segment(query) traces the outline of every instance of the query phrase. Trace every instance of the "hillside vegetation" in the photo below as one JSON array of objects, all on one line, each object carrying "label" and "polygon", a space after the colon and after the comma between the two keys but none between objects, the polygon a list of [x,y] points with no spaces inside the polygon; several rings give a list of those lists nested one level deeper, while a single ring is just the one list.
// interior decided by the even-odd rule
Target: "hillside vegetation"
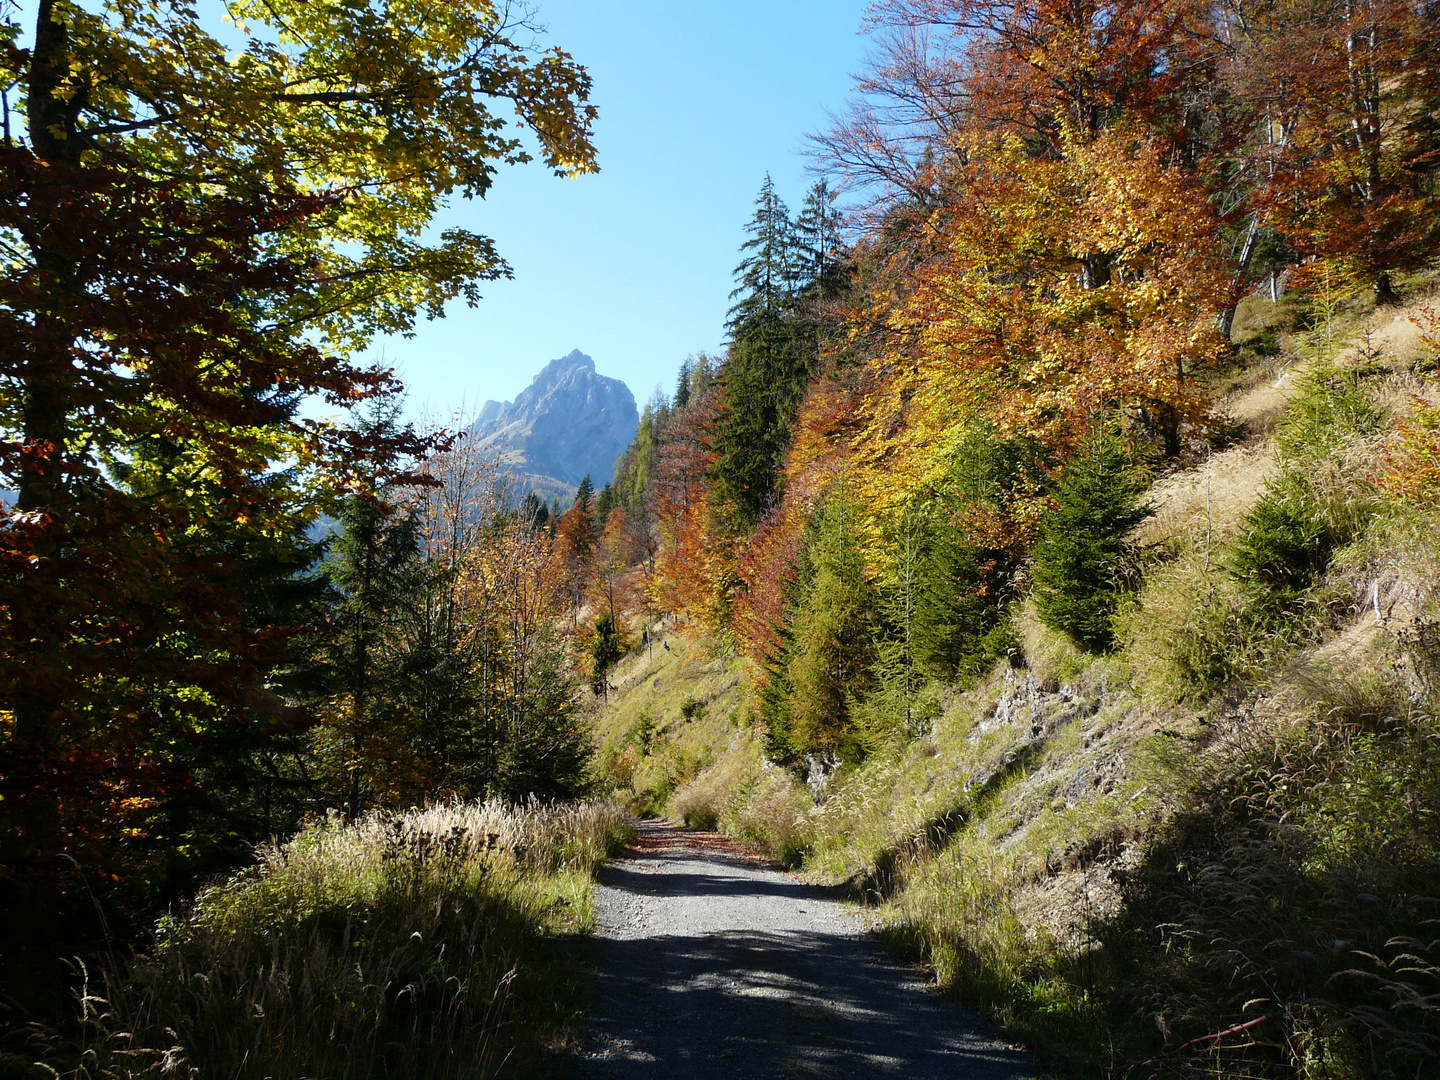
[{"label": "hillside vegetation", "polygon": [[[1241,359],[1210,391],[1219,423],[1215,443],[1164,468],[1136,499],[1149,513],[1127,535],[1130,586],[1115,601],[1113,647],[1091,653],[1041,619],[1034,596],[1017,598],[1005,615],[1007,654],[970,676],[917,689],[910,726],[870,740],[863,755],[809,758],[791,770],[767,760],[763,670],[704,636],[626,658],[610,678],[617,689],[596,724],[609,777],[645,809],[757,842],[810,877],[848,884],[892,941],[926,960],[943,986],[986,1009],[1063,1073],[1355,1076],[1422,1076],[1440,1060],[1440,948],[1434,944],[1440,911],[1440,536],[1435,508],[1398,496],[1389,478],[1438,399],[1423,373],[1436,349],[1419,331],[1427,308],[1340,312],[1303,330],[1298,306],[1248,300],[1235,323]],[[1260,336],[1274,349],[1245,349]]]},{"label": "hillside vegetation", "polygon": [[594,653],[603,772],[639,806],[755,840],[807,874],[849,885],[896,944],[914,951],[960,999],[983,1006],[1059,1073],[1125,1076],[1420,1077],[1440,1070],[1437,692],[1440,686],[1437,513],[1440,509],[1440,329],[1433,292],[1440,237],[1436,12],[1406,3],[1151,4],[879,0],[866,21],[874,47],[851,104],[811,144],[850,202],[818,182],[794,216],[767,179],[746,230],[725,355],[687,360],[673,398],[653,402],[616,476],[606,535],[638,522],[649,544],[628,563],[633,631],[643,637],[663,612],[686,637],[659,659]]},{"label": "hillside vegetation", "polygon": [[[451,197],[485,195],[500,164],[537,158],[564,175],[596,170],[590,74],[512,5],[283,0],[229,6],[243,33],[212,34],[211,16],[184,5],[44,3],[6,9],[0,157],[0,487],[16,493],[0,530],[0,1067],[19,1076],[185,1072],[267,1076],[464,1075],[523,1060],[570,1007],[564,963],[547,982],[545,954],[586,922],[584,876],[623,829],[617,811],[573,802],[616,791],[636,807],[727,830],[865,898],[883,929],[1064,1072],[1136,1076],[1412,1078],[1440,1073],[1438,918],[1440,359],[1440,14],[1429,0],[873,0],[862,27],[872,45],[852,98],[810,142],[819,178],[794,213],[767,177],[745,227],[722,351],[685,360],[672,394],[657,390],[607,485],[582,480],[568,509],[516,488],[475,437],[405,424],[396,375],[362,361],[373,343],[510,272],[487,237],[427,225]],[[528,1021],[496,1028],[502,998]]]}]

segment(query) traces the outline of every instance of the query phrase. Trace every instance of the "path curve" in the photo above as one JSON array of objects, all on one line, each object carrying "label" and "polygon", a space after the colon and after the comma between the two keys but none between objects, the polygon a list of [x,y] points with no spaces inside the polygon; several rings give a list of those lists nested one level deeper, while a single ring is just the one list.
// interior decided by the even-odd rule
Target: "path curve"
[{"label": "path curve", "polygon": [[577,1074],[587,1080],[708,1080],[712,1078],[849,1077],[962,1078],[966,1080],[1020,1080],[1034,1075],[1024,1055],[984,1034],[976,1018],[928,994],[918,974],[863,935],[859,921],[830,891],[808,886],[715,834],[642,821],[636,845],[601,873],[596,895],[600,974],[595,1008],[581,1039]]}]

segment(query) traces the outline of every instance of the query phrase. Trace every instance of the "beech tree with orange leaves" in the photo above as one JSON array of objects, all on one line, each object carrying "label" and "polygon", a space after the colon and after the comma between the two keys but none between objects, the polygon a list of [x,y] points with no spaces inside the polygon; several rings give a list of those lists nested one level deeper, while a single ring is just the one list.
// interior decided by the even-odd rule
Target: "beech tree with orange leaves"
[{"label": "beech tree with orange leaves", "polygon": [[1250,168],[1261,183],[1255,199],[1264,222],[1288,237],[1300,256],[1312,261],[1306,272],[1334,271],[1343,282],[1370,291],[1378,304],[1397,300],[1394,275],[1423,268],[1440,252],[1440,121],[1437,67],[1440,61],[1440,26],[1433,13],[1405,0],[1289,0],[1278,4],[1233,3],[1234,50],[1223,73],[1254,119],[1256,133],[1249,152]]},{"label": "beech tree with orange leaves", "polygon": [[[1014,135],[970,134],[959,148],[954,200],[933,216],[933,227],[945,240],[946,252],[923,268],[913,294],[875,314],[896,328],[895,347],[870,361],[876,370],[867,436],[857,441],[856,462],[876,506],[897,505],[912,490],[941,475],[974,420],[995,423],[1001,432],[1033,435],[1062,450],[1090,418],[1119,408],[1160,437],[1168,454],[1178,453],[1183,425],[1201,420],[1205,405],[1192,380],[1219,352],[1213,320],[1227,299],[1229,283],[1215,245],[1206,241],[1217,222],[1187,173],[1166,163],[1158,148],[1122,128],[1088,139],[1067,135],[1062,158],[1031,155]],[[1104,280],[1093,276],[1096,254],[1103,255]]]}]

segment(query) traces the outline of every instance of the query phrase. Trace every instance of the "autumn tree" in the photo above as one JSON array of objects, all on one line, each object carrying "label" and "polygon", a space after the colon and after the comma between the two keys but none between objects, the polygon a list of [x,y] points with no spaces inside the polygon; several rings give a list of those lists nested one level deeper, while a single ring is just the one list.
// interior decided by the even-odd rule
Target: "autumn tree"
[{"label": "autumn tree", "polygon": [[[865,436],[856,443],[857,485],[877,507],[899,507],[905,496],[940,482],[976,422],[994,425],[998,435],[1037,439],[1063,456],[1089,418],[1122,408],[1172,454],[1179,453],[1184,425],[1201,420],[1205,404],[1194,379],[1218,355],[1214,319],[1226,302],[1229,283],[1215,245],[1205,241],[1215,218],[1187,172],[1165,164],[1154,147],[1117,128],[1084,142],[1068,143],[1064,158],[1033,157],[1012,137],[977,136],[968,144],[957,199],[934,219],[947,243],[946,252],[923,267],[913,292],[895,305],[886,297],[877,318],[908,327],[870,361],[874,375]],[[1088,279],[1086,259],[1097,250],[1105,252],[1108,280],[1101,286]]]},{"label": "autumn tree", "polygon": [[[12,14],[4,26],[6,83],[20,88],[19,112],[5,114],[0,240],[5,245],[1,472],[18,496],[6,532],[2,692],[8,721],[5,754],[6,963],[10,988],[44,993],[58,886],[50,879],[58,851],[88,861],[122,850],[110,830],[148,832],[194,781],[166,758],[202,713],[241,715],[251,701],[273,711],[261,673],[224,546],[188,552],[183,538],[220,516],[264,534],[313,519],[325,490],[343,491],[355,476],[426,448],[406,434],[383,446],[348,427],[287,416],[273,393],[321,395],[340,408],[394,393],[395,380],[332,355],[362,346],[377,332],[404,331],[454,297],[476,300],[478,282],[507,272],[487,239],[457,229],[423,241],[428,219],[449,195],[484,195],[498,163],[527,159],[525,145],[496,109],[514,109],[551,167],[566,173],[593,168],[587,75],[563,53],[533,54],[488,2],[460,3],[406,22],[393,11],[346,3],[239,4],[226,10],[245,32],[244,47],[230,48],[187,7],[114,4],[91,9],[41,0],[23,28]],[[135,496],[102,469],[163,441],[186,463],[164,487]],[[123,797],[69,798],[104,775],[129,788]],[[294,464],[288,484],[268,482],[275,462]],[[118,807],[159,807],[127,822]]]},{"label": "autumn tree", "polygon": [[1369,290],[1379,304],[1395,300],[1393,275],[1425,267],[1440,249],[1435,180],[1440,159],[1436,120],[1436,56],[1440,54],[1440,28],[1432,12],[1400,0],[1368,0],[1358,3],[1296,1],[1271,5],[1234,4],[1235,48],[1223,74],[1250,111],[1255,133],[1250,145],[1250,168],[1262,182],[1255,196],[1263,223],[1285,235],[1301,256],[1315,259],[1308,271],[1332,270],[1345,282]]},{"label": "autumn tree", "polygon": [[591,562],[597,539],[597,531],[593,520],[592,487],[588,474],[583,480],[576,497],[570,508],[558,520],[555,528],[556,556],[564,570],[566,585],[574,610],[578,611],[591,578]]},{"label": "autumn tree", "polygon": [[573,601],[562,539],[509,514],[494,514],[464,554],[457,585],[461,632],[457,650],[467,667],[474,700],[471,709],[453,718],[446,783],[453,790],[474,796],[483,795],[564,797],[576,795],[583,787],[591,743],[577,708],[571,656],[560,627],[562,618]]},{"label": "autumn tree", "polygon": [[657,456],[655,472],[647,502],[653,515],[660,544],[652,590],[654,601],[661,610],[690,613],[705,630],[719,630],[726,620],[735,582],[732,545],[721,533],[710,502],[710,471],[716,459],[712,434],[721,412],[722,392],[718,382],[719,360],[701,353],[689,366],[687,381],[689,392],[686,404],[673,412]]}]

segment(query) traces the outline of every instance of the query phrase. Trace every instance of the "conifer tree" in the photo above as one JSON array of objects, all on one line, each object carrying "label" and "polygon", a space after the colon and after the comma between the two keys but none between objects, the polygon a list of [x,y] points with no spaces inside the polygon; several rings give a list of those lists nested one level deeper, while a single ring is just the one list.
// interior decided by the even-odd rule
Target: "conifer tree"
[{"label": "conifer tree", "polygon": [[822,296],[837,291],[840,266],[842,216],[834,207],[835,194],[825,180],[816,182],[807,194],[805,202],[795,224],[797,255],[801,270],[800,281],[802,290],[816,291]]},{"label": "conifer tree", "polygon": [[608,695],[607,673],[623,656],[621,638],[615,616],[608,610],[600,615],[596,622],[591,648],[592,666],[591,686],[594,693]]},{"label": "conifer tree", "polygon": [[595,501],[593,512],[593,520],[596,532],[602,532],[611,510],[617,505],[617,497],[612,483],[607,483],[602,489]]},{"label": "conifer tree", "polygon": [[673,402],[675,410],[683,410],[689,405],[691,394],[692,360],[687,357],[682,363],[677,378],[677,385]]},{"label": "conifer tree", "polygon": [[339,510],[340,529],[325,574],[336,590],[337,602],[331,621],[333,633],[323,651],[332,674],[338,712],[326,718],[342,744],[337,749],[347,817],[354,820],[365,807],[372,767],[380,766],[371,743],[379,737],[394,738],[399,726],[400,656],[394,648],[403,607],[420,585],[418,528],[414,517],[385,503],[385,492],[351,496]]},{"label": "conifer tree", "polygon": [[1112,621],[1120,592],[1119,575],[1128,546],[1128,534],[1153,511],[1142,499],[1146,484],[1113,431],[1103,429],[1091,436],[1079,455],[1066,464],[1054,492],[1055,507],[1042,522],[1040,538],[1033,551],[1032,573],[1037,611],[1045,625],[1065,633],[1090,651],[1105,651],[1114,644]]},{"label": "conifer tree", "polygon": [[752,528],[774,502],[792,424],[814,365],[816,353],[814,334],[796,317],[795,300],[804,267],[799,244],[786,208],[767,175],[742,250],[749,253],[736,269],[737,286],[731,297],[739,297],[730,313],[731,347],[719,374],[724,391],[723,406],[714,426],[713,443],[716,459],[711,471],[717,505],[730,528],[742,531]]},{"label": "conifer tree", "polygon": [[786,205],[776,192],[768,173],[755,203],[755,213],[746,227],[748,238],[742,245],[743,258],[734,271],[737,284],[730,297],[736,301],[730,310],[727,325],[733,336],[739,334],[745,325],[758,317],[783,315],[788,309],[799,271],[794,229]]},{"label": "conifer tree", "polygon": [[762,709],[768,728],[771,754],[790,763],[810,754],[827,753],[848,756],[858,751],[852,724],[852,704],[870,690],[874,657],[873,640],[877,613],[875,592],[865,573],[851,502],[843,490],[833,492],[807,528],[809,535],[800,560],[779,653],[772,662],[772,682],[762,697]]},{"label": "conifer tree", "polygon": [[591,502],[594,495],[593,483],[589,474],[585,474],[579,486],[573,505],[588,515],[591,510]]}]

